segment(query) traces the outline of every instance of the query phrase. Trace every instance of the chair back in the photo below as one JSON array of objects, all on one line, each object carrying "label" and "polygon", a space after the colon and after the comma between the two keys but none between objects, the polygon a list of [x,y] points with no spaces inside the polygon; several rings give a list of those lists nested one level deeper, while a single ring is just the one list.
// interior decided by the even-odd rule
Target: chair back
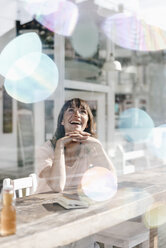
[{"label": "chair back", "polygon": [[37,178],[35,173],[32,173],[27,177],[15,179],[13,180],[9,178],[4,179],[3,182],[3,187],[6,186],[13,185],[14,191],[14,199],[18,197],[19,198],[24,196],[28,196],[32,194],[36,191],[37,187]]}]

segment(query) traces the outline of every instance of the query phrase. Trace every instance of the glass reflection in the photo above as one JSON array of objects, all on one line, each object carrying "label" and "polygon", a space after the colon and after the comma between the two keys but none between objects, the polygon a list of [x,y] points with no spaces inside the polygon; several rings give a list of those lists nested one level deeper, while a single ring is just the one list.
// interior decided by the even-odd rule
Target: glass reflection
[{"label": "glass reflection", "polygon": [[135,142],[145,141],[149,136],[151,133],[154,126],[154,124],[150,116],[144,111],[140,109],[136,108],[131,108],[126,110],[120,115],[119,122],[118,126],[120,130],[124,136],[128,141]]},{"label": "glass reflection", "polygon": [[57,86],[58,82],[58,71],[56,65],[47,55],[41,54],[41,59],[39,64],[35,71],[29,76],[24,78],[20,80],[10,80],[6,79],[4,85],[7,92],[7,93],[15,99],[22,102],[27,103],[32,103],[41,101],[47,98],[53,93]]}]

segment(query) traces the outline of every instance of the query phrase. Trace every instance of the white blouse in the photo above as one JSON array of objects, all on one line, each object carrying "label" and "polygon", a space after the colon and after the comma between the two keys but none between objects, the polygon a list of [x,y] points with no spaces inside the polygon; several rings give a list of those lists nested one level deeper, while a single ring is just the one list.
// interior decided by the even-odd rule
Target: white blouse
[{"label": "white blouse", "polygon": [[[88,145],[82,144],[81,146],[81,150],[76,160],[72,166],[66,166],[66,184],[64,190],[66,191],[76,189],[80,186],[82,177],[85,172],[86,171],[90,168],[92,164],[93,156],[95,156],[95,151],[91,152],[87,146]],[[39,175],[43,169],[47,167],[51,167],[53,164],[55,159],[54,154],[54,150],[52,145],[50,141],[45,142],[37,151],[36,162],[36,173],[38,177],[38,184],[37,193],[52,191],[52,190],[47,183],[46,179],[44,178],[40,178]]]}]

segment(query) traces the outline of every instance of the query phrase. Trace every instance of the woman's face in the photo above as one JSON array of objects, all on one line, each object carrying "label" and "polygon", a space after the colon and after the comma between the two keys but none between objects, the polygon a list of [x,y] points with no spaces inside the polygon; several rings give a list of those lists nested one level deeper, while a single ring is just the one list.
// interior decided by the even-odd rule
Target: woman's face
[{"label": "woman's face", "polygon": [[63,119],[61,124],[64,125],[65,133],[75,131],[82,131],[87,127],[88,117],[88,112],[84,108],[80,106],[79,108],[77,107],[69,107],[64,113]]}]

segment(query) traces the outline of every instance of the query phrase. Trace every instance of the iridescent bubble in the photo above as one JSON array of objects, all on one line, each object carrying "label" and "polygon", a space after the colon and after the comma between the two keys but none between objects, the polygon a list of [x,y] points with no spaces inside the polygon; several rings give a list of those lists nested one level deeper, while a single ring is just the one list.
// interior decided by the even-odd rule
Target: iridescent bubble
[{"label": "iridescent bubble", "polygon": [[102,28],[104,32],[113,42],[122,47],[133,50],[144,51],[155,51],[159,50],[164,49],[166,48],[166,31],[161,29],[160,27],[154,26],[149,24],[145,21],[143,17],[142,17],[137,14],[124,13],[120,13],[118,14],[117,14],[107,18],[104,22],[102,26]]},{"label": "iridescent bubble", "polygon": [[152,131],[154,127],[154,124],[150,116],[144,111],[140,109],[136,108],[132,108],[125,110],[120,116],[119,122],[118,126],[120,130],[123,134],[125,138],[129,141],[134,142],[144,141],[148,138]]},{"label": "iridescent bubble", "polygon": [[98,34],[98,30],[96,24],[91,21],[86,21],[78,23],[72,35],[71,41],[74,49],[78,54],[85,58],[93,56],[97,51],[99,37]]},{"label": "iridescent bubble", "polygon": [[151,134],[151,135],[147,141],[147,145],[149,150],[150,152],[151,150],[152,154],[161,159],[166,160],[166,124],[158,127],[154,128]]},{"label": "iridescent bubble", "polygon": [[81,185],[83,191],[86,196],[95,201],[103,201],[107,200],[111,198],[116,194],[117,190],[117,179],[115,175],[109,170],[105,168],[101,167],[93,167],[86,171],[82,178]]},{"label": "iridescent bubble", "polygon": [[57,86],[58,82],[58,71],[56,65],[47,55],[43,54],[41,54],[41,58],[40,63],[36,69],[31,75],[20,80],[10,80],[6,79],[4,85],[5,88],[8,94],[18,101],[26,103],[32,103],[41,101],[47,98],[53,93]]},{"label": "iridescent bubble", "polygon": [[24,7],[27,11],[28,12],[32,15],[47,15],[54,12],[55,11],[57,11],[59,7],[60,6],[58,5],[66,0],[43,0],[45,1],[41,0],[34,0],[32,1],[24,1]]},{"label": "iridescent bubble", "polygon": [[37,21],[50,30],[58,34],[66,36],[70,36],[72,33],[74,29],[78,19],[78,9],[76,5],[71,2],[67,1],[62,1],[58,6],[58,10],[48,15],[36,15],[36,17],[35,17]]},{"label": "iridescent bubble", "polygon": [[37,53],[31,53],[27,54],[19,59],[15,61],[15,62],[9,70],[7,74],[6,75],[6,79],[13,80],[20,80],[27,76],[32,74],[35,69],[36,69],[40,62],[41,57],[41,53]]},{"label": "iridescent bubble", "polygon": [[[13,79],[13,73],[15,73],[14,79],[15,79],[19,80],[28,75],[37,67],[39,62],[40,62],[40,54],[42,50],[42,47],[41,42],[37,34],[35,33],[29,32],[31,33],[24,34],[17,37],[8,43],[2,51],[0,57],[0,74],[1,74],[8,79]],[[21,64],[23,60],[26,65],[27,66],[30,62],[30,66],[26,68],[24,68],[24,73],[21,72],[22,66]],[[25,56],[28,59],[27,64],[25,61]],[[30,59],[34,59],[35,58],[34,62]],[[9,70],[16,70],[15,72]],[[20,69],[20,74],[19,72]]]},{"label": "iridescent bubble", "polygon": [[165,223],[166,223],[166,203],[164,202],[157,202],[150,206],[150,207],[146,212],[144,215],[144,221],[145,225],[149,228],[154,228],[159,226]]}]

